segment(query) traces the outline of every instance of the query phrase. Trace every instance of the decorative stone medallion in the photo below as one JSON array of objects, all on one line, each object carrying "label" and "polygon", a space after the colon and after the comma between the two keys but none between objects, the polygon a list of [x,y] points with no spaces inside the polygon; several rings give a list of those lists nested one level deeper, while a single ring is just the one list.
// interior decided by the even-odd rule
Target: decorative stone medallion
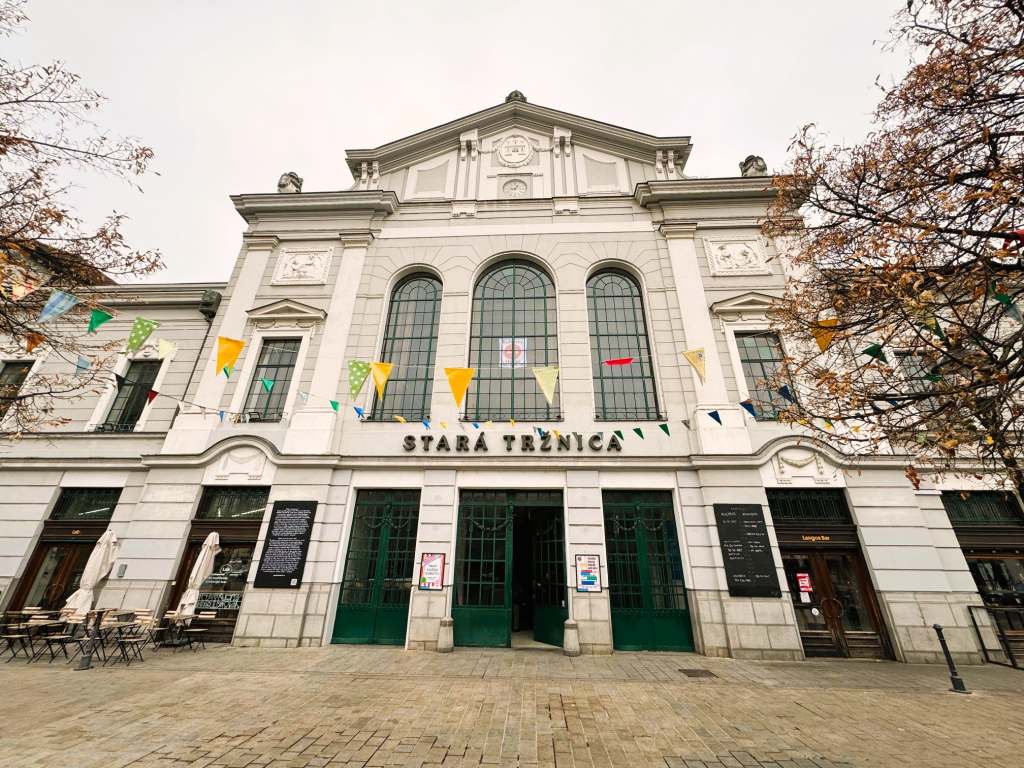
[{"label": "decorative stone medallion", "polygon": [[326,282],[333,249],[327,248],[321,249],[286,249],[281,252],[273,281],[274,284],[322,284]]},{"label": "decorative stone medallion", "polygon": [[527,138],[519,134],[512,134],[501,140],[497,148],[497,158],[505,167],[519,167],[528,163],[533,155],[533,150]]},{"label": "decorative stone medallion", "polygon": [[703,242],[711,274],[716,276],[770,274],[770,269],[767,263],[763,248],[757,240],[730,241],[710,240],[705,238]]},{"label": "decorative stone medallion", "polygon": [[512,179],[503,183],[502,190],[502,196],[505,198],[523,198],[528,196],[528,187],[526,182],[521,179]]}]

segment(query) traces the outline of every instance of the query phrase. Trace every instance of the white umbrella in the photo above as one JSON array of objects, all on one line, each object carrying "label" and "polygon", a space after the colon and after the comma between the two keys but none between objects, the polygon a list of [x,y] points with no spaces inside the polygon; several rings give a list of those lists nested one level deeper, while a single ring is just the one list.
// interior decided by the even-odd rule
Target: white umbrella
[{"label": "white umbrella", "polygon": [[177,608],[178,618],[193,615],[199,598],[199,591],[203,583],[212,573],[216,556],[221,550],[219,543],[219,533],[211,532],[204,541],[201,547],[192,569],[184,592]]},{"label": "white umbrella", "polygon": [[75,614],[85,614],[93,608],[94,591],[100,581],[107,577],[113,567],[116,558],[119,544],[116,536],[112,530],[108,529],[96,543],[88,559],[80,580],[79,589],[69,597],[65,605],[65,609],[74,609]]}]

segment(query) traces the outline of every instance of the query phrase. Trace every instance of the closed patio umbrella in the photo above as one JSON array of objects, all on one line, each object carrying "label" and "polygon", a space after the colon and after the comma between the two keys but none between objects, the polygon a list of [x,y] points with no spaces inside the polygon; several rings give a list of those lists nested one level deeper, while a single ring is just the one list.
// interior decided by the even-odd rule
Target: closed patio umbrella
[{"label": "closed patio umbrella", "polygon": [[80,580],[79,589],[70,596],[65,604],[65,609],[74,609],[75,614],[84,614],[92,609],[95,589],[101,580],[107,577],[113,567],[117,554],[119,544],[116,536],[113,531],[108,529],[97,541],[88,559]]},{"label": "closed patio umbrella", "polygon": [[219,543],[219,533],[211,532],[204,541],[192,569],[184,592],[177,608],[178,618],[193,615],[199,598],[199,591],[203,583],[212,573],[216,556],[221,550]]}]

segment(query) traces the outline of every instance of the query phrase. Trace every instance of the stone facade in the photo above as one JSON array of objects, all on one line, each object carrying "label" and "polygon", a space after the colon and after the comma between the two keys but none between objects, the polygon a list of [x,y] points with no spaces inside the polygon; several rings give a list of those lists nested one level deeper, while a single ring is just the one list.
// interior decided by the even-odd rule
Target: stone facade
[{"label": "stone facade", "polygon": [[[765,312],[785,284],[780,252],[759,234],[758,221],[772,197],[771,178],[757,175],[712,179],[687,178],[682,172],[691,147],[688,137],[657,138],[513,99],[490,109],[375,149],[348,151],[354,186],[341,192],[310,192],[286,173],[277,193],[236,195],[231,200],[247,226],[228,283],[212,286],[146,286],[103,289],[161,322],[160,333],[179,348],[161,371],[160,392],[189,401],[175,414],[173,400],[161,398],[131,434],[98,434],[93,429],[109,407],[110,393],[67,405],[68,425],[57,434],[30,435],[1,449],[0,604],[12,598],[61,487],[124,487],[111,524],[122,543],[117,566],[98,597],[102,606],[165,608],[172,594],[203,488],[254,486],[270,488],[269,500],[308,499],[319,502],[301,588],[266,590],[253,585],[270,513],[261,525],[232,641],[239,645],[292,646],[330,643],[359,491],[400,488],[421,491],[414,563],[427,551],[446,554],[445,589],[435,593],[410,588],[406,648],[445,650],[445,620],[452,611],[460,491],[499,488],[559,490],[564,495],[568,609],[583,653],[609,653],[615,645],[601,493],[610,490],[670,491],[696,651],[712,656],[800,660],[804,653],[765,488],[832,488],[845,494],[896,659],[932,662],[940,657],[930,623],[942,623],[960,660],[977,662],[980,653],[964,606],[981,602],[936,491],[915,493],[903,477],[900,456],[880,456],[855,468],[848,458],[786,426],[749,419],[738,403],[748,396],[735,335],[768,328]],[[372,386],[349,398],[346,361],[379,359],[390,297],[399,280],[418,271],[436,275],[443,284],[430,408],[431,435],[461,435],[470,430],[449,394],[443,367],[467,365],[467,337],[474,285],[487,267],[512,256],[540,266],[552,277],[556,290],[561,421],[544,427],[583,434],[625,432],[623,451],[538,454],[507,450],[500,434],[529,434],[534,424],[487,427],[489,451],[446,454],[403,447],[404,436],[424,433],[423,426],[356,419],[353,408],[372,409]],[[645,422],[646,440],[631,437],[635,422],[597,419],[585,281],[605,267],[626,271],[641,286],[658,400],[669,435]],[[782,597],[759,598],[729,596],[713,505],[758,504],[764,510]],[[261,345],[282,338],[301,340],[281,419],[257,423],[218,416],[243,411]],[[573,592],[575,554],[600,554],[604,593]],[[217,336],[243,339],[247,344],[229,379],[215,369]],[[217,290],[224,298],[210,326],[198,311],[199,289]],[[704,348],[707,373],[701,378],[680,354]],[[126,331],[112,321],[100,331],[114,340]]]}]

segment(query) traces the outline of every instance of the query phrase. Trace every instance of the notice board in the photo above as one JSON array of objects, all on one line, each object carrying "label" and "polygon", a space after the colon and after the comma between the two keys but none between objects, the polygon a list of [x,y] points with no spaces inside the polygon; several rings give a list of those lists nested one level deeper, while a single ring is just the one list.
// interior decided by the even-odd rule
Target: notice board
[{"label": "notice board", "polygon": [[298,588],[301,584],[317,505],[317,501],[275,501],[254,582],[255,588]]},{"label": "notice board", "polygon": [[781,591],[761,504],[715,504],[714,509],[729,592],[730,596],[755,597],[780,597]]}]

